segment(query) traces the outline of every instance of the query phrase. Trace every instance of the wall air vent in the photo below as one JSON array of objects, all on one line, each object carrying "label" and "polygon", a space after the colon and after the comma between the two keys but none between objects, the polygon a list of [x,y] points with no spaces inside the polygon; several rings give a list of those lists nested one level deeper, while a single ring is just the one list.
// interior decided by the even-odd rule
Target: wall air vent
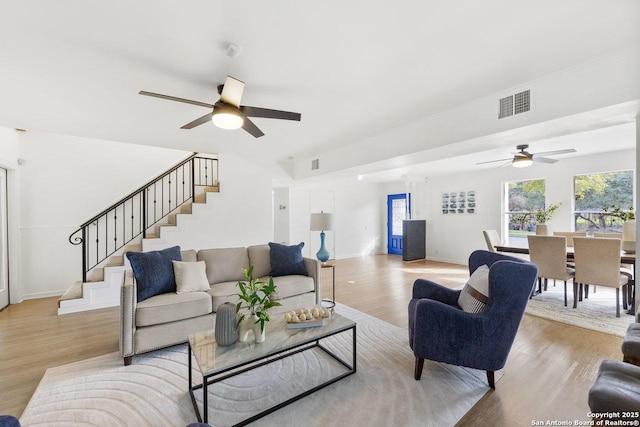
[{"label": "wall air vent", "polygon": [[514,95],[514,114],[517,114],[525,112],[530,111],[530,92],[529,90],[521,92]]},{"label": "wall air vent", "polygon": [[513,115],[522,113],[530,111],[530,89],[522,92],[503,98],[499,100],[499,119],[505,118]]},{"label": "wall air vent", "polygon": [[513,96],[511,96],[500,99],[499,104],[499,119],[505,118],[513,115]]},{"label": "wall air vent", "polygon": [[319,168],[319,159],[313,159],[311,163],[311,170],[318,170]]}]

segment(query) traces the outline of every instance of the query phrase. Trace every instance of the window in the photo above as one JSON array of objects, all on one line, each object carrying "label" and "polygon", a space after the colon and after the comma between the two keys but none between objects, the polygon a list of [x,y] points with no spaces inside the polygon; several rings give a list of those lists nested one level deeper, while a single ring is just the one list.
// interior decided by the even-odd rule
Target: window
[{"label": "window", "polygon": [[576,231],[585,231],[589,233],[621,233],[624,220],[628,218],[633,211],[634,175],[632,170],[625,171],[609,172],[574,176],[574,222]]},{"label": "window", "polygon": [[545,210],[545,179],[539,179],[537,180],[519,181],[507,182],[505,186],[506,202],[507,209],[505,213],[508,230],[509,242],[513,244],[526,239],[526,236],[535,232],[536,223],[534,218],[536,210]]}]

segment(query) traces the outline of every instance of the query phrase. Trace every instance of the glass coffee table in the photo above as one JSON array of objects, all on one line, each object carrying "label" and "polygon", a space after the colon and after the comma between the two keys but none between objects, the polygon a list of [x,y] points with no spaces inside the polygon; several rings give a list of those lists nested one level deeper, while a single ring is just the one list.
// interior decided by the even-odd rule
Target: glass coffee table
[{"label": "glass coffee table", "polygon": [[[288,329],[282,316],[277,316],[266,324],[266,340],[262,343],[256,343],[252,340],[245,342],[238,342],[229,346],[218,346],[215,340],[215,334],[213,330],[188,335],[188,368],[189,392],[199,422],[208,423],[208,387],[218,382],[262,366],[315,348],[319,348],[346,368],[342,373],[316,386],[302,392],[276,405],[263,410],[255,415],[236,424],[238,426],[246,425],[258,419],[356,372],[356,322],[335,313],[331,318],[324,320],[323,326],[297,329]],[[352,333],[352,361],[348,363],[324,345],[322,339],[348,331]],[[198,370],[202,377],[202,382],[194,385],[192,379],[192,353]],[[193,391],[202,389],[203,410],[201,414]]]}]

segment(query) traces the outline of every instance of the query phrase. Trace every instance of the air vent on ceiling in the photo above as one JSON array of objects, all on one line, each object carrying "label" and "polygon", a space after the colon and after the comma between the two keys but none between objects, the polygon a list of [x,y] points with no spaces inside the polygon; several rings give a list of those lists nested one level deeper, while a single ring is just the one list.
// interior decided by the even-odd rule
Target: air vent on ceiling
[{"label": "air vent on ceiling", "polygon": [[526,112],[530,110],[530,89],[522,92],[503,98],[499,100],[499,119]]},{"label": "air vent on ceiling", "polygon": [[319,168],[319,159],[313,159],[311,163],[311,170],[318,170]]}]

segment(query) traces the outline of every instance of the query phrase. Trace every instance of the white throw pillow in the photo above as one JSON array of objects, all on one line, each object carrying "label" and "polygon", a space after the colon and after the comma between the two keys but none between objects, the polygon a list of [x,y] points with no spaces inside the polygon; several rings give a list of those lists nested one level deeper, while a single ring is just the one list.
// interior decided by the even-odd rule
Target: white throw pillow
[{"label": "white throw pillow", "polygon": [[480,313],[485,310],[488,302],[488,289],[489,283],[488,279],[489,271],[489,267],[485,265],[482,265],[475,270],[459,295],[458,304],[465,312],[474,313]]},{"label": "white throw pillow", "polygon": [[191,262],[173,261],[176,286],[176,293],[179,294],[189,292],[204,291],[208,291],[210,287],[206,274],[206,265],[204,261]]}]

